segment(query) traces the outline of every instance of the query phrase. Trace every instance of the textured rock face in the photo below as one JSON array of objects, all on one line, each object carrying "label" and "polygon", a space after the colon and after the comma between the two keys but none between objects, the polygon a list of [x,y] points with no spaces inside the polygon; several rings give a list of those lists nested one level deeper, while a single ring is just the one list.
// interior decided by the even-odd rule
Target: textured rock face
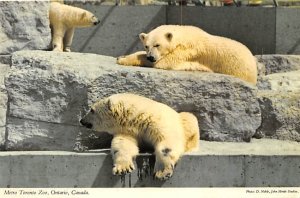
[{"label": "textured rock face", "polygon": [[269,74],[286,72],[300,70],[300,56],[298,55],[280,55],[274,54],[276,55],[257,55],[256,57],[259,64],[260,62],[263,66],[263,74],[265,75],[269,75]]},{"label": "textured rock face", "polygon": [[[109,146],[104,140],[110,140],[110,136],[102,136],[97,140],[91,132],[81,127],[78,122],[88,109],[88,105],[100,98],[116,93],[129,92],[145,96],[169,105],[179,111],[186,111],[194,113],[199,119],[202,139],[221,141],[249,141],[260,124],[261,118],[259,106],[255,94],[255,88],[235,78],[218,74],[196,73],[169,71],[147,68],[125,67],[115,64],[115,58],[90,54],[43,52],[39,51],[21,51],[13,54],[12,59],[12,68],[10,76],[6,80],[6,85],[10,98],[10,106],[8,126],[8,134],[9,150],[21,148],[42,150],[63,148],[67,150],[71,149],[71,145],[62,145],[63,142],[74,142],[78,133],[83,133],[77,140],[76,148],[99,146],[99,141]],[[42,141],[29,141],[34,137],[40,138]],[[38,142],[52,142],[52,145],[46,145]]]},{"label": "textured rock face", "polygon": [[0,1],[0,44],[0,54],[8,54],[15,51],[29,49],[48,49],[51,39],[51,31],[50,31],[48,15],[49,3],[48,1]]},{"label": "textured rock face", "polygon": [[261,67],[261,71],[260,79],[257,86],[260,90],[258,92],[258,99],[260,104],[262,115],[262,124],[257,131],[255,137],[268,137],[287,140],[300,141],[300,105],[299,101],[300,95],[300,56],[294,55],[265,55],[261,56],[256,56]]},{"label": "textured rock face", "polygon": [[3,147],[5,143],[5,132],[6,120],[7,106],[7,102],[8,98],[6,90],[4,84],[4,78],[6,74],[7,74],[9,70],[9,66],[4,64],[1,64],[0,62],[0,149],[3,148]]},{"label": "textured rock face", "polygon": [[269,137],[279,139],[287,140],[291,140],[300,142],[300,105],[299,101],[300,95],[300,91],[289,92],[287,91],[275,91],[277,92],[269,91],[261,91],[259,94],[259,102],[261,107],[262,115],[262,124],[258,130],[256,136],[259,137]]},{"label": "textured rock face", "polygon": [[[258,88],[263,90],[284,91],[300,91],[300,70],[295,71],[283,73],[276,73],[272,74],[262,77],[260,81],[257,86],[258,86]],[[300,62],[299,65],[300,67]]]}]

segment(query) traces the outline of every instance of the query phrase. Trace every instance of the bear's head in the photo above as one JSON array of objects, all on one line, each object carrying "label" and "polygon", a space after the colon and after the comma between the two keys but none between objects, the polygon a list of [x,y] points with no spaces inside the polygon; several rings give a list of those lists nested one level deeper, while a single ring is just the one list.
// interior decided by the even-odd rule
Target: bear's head
[{"label": "bear's head", "polygon": [[87,27],[94,26],[100,23],[100,20],[92,13],[88,11],[84,10],[80,15],[80,20],[77,20],[80,22],[79,26],[83,27]]},{"label": "bear's head", "polygon": [[112,111],[112,105],[110,100],[108,99],[103,99],[98,101],[92,105],[90,110],[80,121],[81,124],[86,127],[93,130],[100,132],[104,131],[112,134],[115,123]]},{"label": "bear's head", "polygon": [[142,32],[139,36],[140,39],[143,44],[145,49],[147,53],[147,58],[150,62],[154,63],[158,61],[163,57],[173,51],[174,47],[172,43],[173,37],[173,33],[169,32],[151,32],[147,34]]}]

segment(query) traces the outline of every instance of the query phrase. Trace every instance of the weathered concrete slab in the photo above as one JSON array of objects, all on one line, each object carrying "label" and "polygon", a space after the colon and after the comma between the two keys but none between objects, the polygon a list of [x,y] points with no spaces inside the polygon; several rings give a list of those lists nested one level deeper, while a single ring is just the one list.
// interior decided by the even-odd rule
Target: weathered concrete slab
[{"label": "weathered concrete slab", "polygon": [[112,56],[118,56],[131,53],[143,49],[143,48],[137,35],[142,32],[147,32],[162,24],[166,24],[166,7],[162,6],[104,6],[78,3],[73,5],[93,12],[101,21],[99,25],[93,28],[88,28],[76,29],[72,46],[73,51],[80,52],[93,53]]},{"label": "weathered concrete slab", "polygon": [[[94,28],[77,29],[74,39],[73,48],[75,51],[101,54],[112,56],[118,56],[142,49],[142,45],[138,41],[137,35],[142,32],[146,32],[161,24],[177,24],[192,25],[200,27],[213,34],[224,36],[237,40],[245,44],[255,54],[299,54],[299,38],[297,31],[299,28],[299,9],[266,7],[258,7],[254,9],[246,7],[242,7],[238,9],[235,7],[206,7],[194,6],[196,7],[185,6],[181,9],[180,7],[160,6],[127,6],[117,7],[113,6],[93,5],[90,3],[69,3],[71,4],[94,12],[102,21],[101,25]],[[134,13],[138,17],[132,17]],[[118,26],[118,31],[115,30]]]},{"label": "weathered concrete slab", "polygon": [[265,156],[246,156],[245,161],[245,180],[246,186],[253,187],[289,187],[293,186],[298,187],[300,183],[300,166],[299,168],[300,160],[300,155],[295,156],[271,156],[273,157]]},{"label": "weathered concrete slab", "polygon": [[[299,164],[300,156],[299,143],[293,143],[278,141],[255,140],[253,145],[250,143],[221,143],[200,141],[200,151],[193,153],[184,155],[176,167],[174,176],[169,180],[164,182],[154,181],[151,173],[155,162],[154,157],[148,154],[144,154],[137,157],[136,164],[136,169],[133,173],[122,178],[118,176],[113,176],[111,172],[112,164],[111,156],[104,152],[75,153],[71,152],[4,152],[0,153],[0,175],[1,173],[0,187],[76,187],[259,187],[280,187],[284,186],[295,187],[299,186],[300,180],[300,169]],[[266,152],[265,145],[269,147],[279,148],[277,144],[283,145],[283,149],[275,154]],[[285,148],[290,148],[293,144],[296,148],[291,150]],[[294,154],[298,151],[298,155]]]},{"label": "weathered concrete slab", "polygon": [[51,39],[51,33],[49,25],[48,13],[49,7],[49,1],[0,1],[0,22],[1,26],[0,31],[0,55],[8,54],[18,50],[39,49],[48,49]]},{"label": "weathered concrete slab", "polygon": [[279,139],[287,140],[300,141],[300,105],[299,101],[300,93],[299,91],[290,92],[286,91],[261,91],[258,93],[262,114],[262,125],[258,129],[256,135],[258,137],[269,137]]},{"label": "weathered concrete slab", "polygon": [[147,68],[127,67],[116,65],[114,58],[90,54],[44,52],[34,51],[14,52],[12,59],[13,70],[6,82],[7,89],[10,95],[10,107],[9,116],[33,120],[78,126],[80,118],[88,108],[88,105],[100,98],[117,93],[128,92],[139,94],[167,104],[179,111],[193,112],[198,118],[201,126],[201,137],[208,140],[225,141],[249,141],[261,122],[260,110],[256,99],[254,87],[236,78],[219,74],[196,73],[188,72],[169,71]]},{"label": "weathered concrete slab", "polygon": [[182,7],[182,19],[181,16],[181,8],[176,6],[172,7],[167,7],[167,24],[181,24],[181,19],[183,24],[188,25],[192,25],[200,27],[209,33],[234,39],[243,43],[255,54],[271,54],[275,53],[275,18],[276,10],[273,8],[259,8],[253,9],[245,7],[237,9],[234,7],[231,8],[217,7],[204,8],[199,6],[193,7]]},{"label": "weathered concrete slab", "polygon": [[277,8],[276,11],[276,53],[279,54],[300,54],[300,34],[298,33],[300,28],[299,17],[300,19],[300,10],[296,8]]},{"label": "weathered concrete slab", "polygon": [[250,143],[246,143],[242,142],[238,143],[226,142],[220,142],[200,141],[200,147],[199,151],[190,154],[209,155],[251,155],[260,156],[258,155],[267,156],[274,156],[278,155],[285,156],[296,155],[300,155],[300,143],[298,142],[285,140],[285,141],[274,139],[269,139],[267,138],[263,139],[259,139],[253,138]]}]

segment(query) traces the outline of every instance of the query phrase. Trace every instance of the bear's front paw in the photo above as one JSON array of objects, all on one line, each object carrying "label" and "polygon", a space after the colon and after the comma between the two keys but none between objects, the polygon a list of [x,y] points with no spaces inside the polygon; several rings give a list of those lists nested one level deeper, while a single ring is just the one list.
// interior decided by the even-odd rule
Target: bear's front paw
[{"label": "bear's front paw", "polygon": [[52,51],[58,52],[62,52],[62,50],[60,48],[56,47],[55,49],[54,47]]},{"label": "bear's front paw", "polygon": [[135,168],[133,162],[127,161],[123,161],[121,162],[115,163],[112,170],[113,175],[122,175],[127,173],[131,173]]},{"label": "bear's front paw", "polygon": [[164,170],[160,170],[156,172],[155,173],[154,175],[155,179],[161,180],[164,181],[162,180],[167,180],[172,177],[173,173],[173,168],[165,168]]},{"label": "bear's front paw", "polygon": [[127,65],[127,60],[126,56],[121,56],[117,58],[117,64],[123,65]]},{"label": "bear's front paw", "polygon": [[64,52],[71,52],[71,51],[70,47],[66,47],[64,50]]}]

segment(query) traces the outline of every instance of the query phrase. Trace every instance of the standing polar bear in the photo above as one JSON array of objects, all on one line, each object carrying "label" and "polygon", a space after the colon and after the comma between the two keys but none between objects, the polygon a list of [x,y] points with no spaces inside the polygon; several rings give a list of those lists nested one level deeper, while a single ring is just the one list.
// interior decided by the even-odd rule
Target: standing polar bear
[{"label": "standing polar bear", "polygon": [[139,36],[143,44],[146,51],[140,51],[130,55],[122,56],[117,59],[117,63],[122,65],[145,66],[157,68],[161,69],[174,70],[213,72],[231,75],[237,77],[253,84],[256,84],[257,80],[257,70],[256,61],[254,57],[247,47],[236,41],[223,37],[211,35],[204,31],[196,27],[190,26],[168,25],[161,25],[147,34],[141,33]]},{"label": "standing polar bear", "polygon": [[52,29],[52,47],[53,51],[63,51],[70,52],[71,50],[70,48],[72,43],[75,27],[87,27],[96,25],[100,23],[99,19],[90,12],[79,8],[66,5],[64,5],[62,0],[58,1],[53,0],[50,4],[49,16],[51,29]]},{"label": "standing polar bear", "polygon": [[155,178],[162,180],[166,180],[172,176],[175,165],[183,153],[197,149],[199,142],[199,130],[197,118],[193,115],[186,112],[178,113],[168,106],[163,104],[138,95],[123,93],[125,94],[116,94],[100,100],[92,105],[90,112],[81,119],[80,123],[85,126],[99,132],[106,131],[114,136],[111,145],[111,151],[113,158],[113,167],[112,171],[114,175],[120,175],[132,172],[134,168],[133,160],[139,152],[139,147],[146,145],[151,145],[154,149],[156,157],[155,170]]}]

